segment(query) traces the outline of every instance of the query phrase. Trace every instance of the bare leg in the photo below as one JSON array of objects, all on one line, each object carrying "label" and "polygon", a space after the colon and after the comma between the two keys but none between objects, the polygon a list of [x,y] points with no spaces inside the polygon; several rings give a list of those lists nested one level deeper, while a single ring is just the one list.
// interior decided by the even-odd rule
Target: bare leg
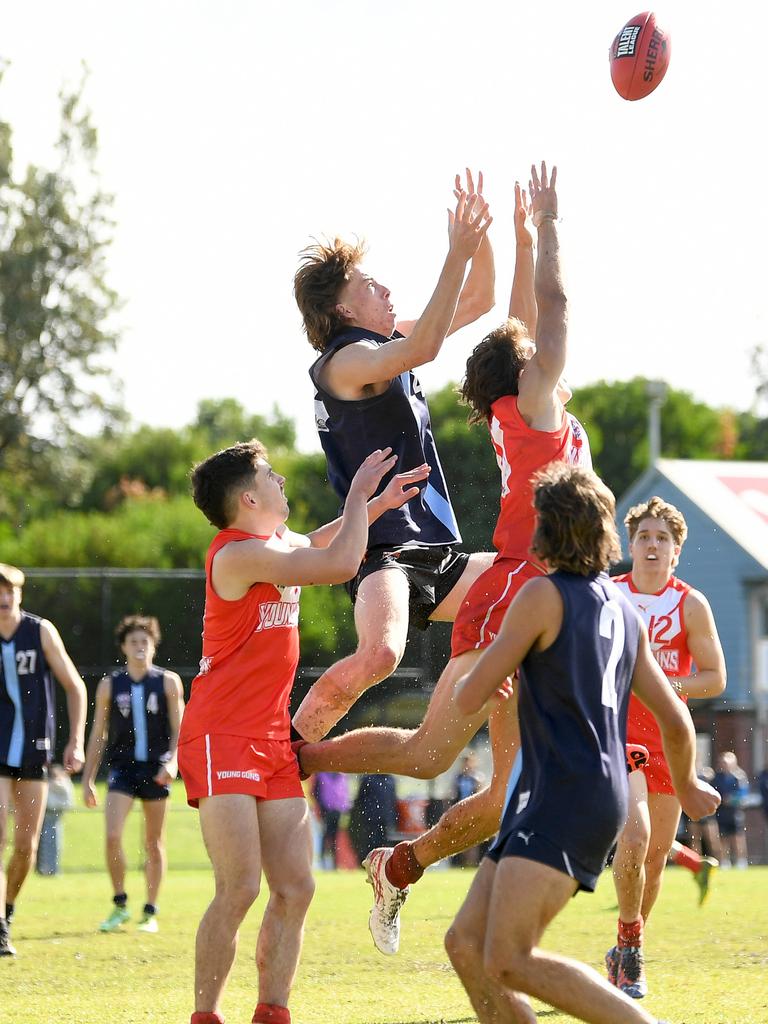
[{"label": "bare leg", "polygon": [[667,794],[649,793],[648,799],[651,827],[650,841],[645,864],[646,880],[641,909],[642,916],[646,922],[657,899],[661,886],[663,874],[669,852],[675,837],[680,817],[681,810],[679,802],[675,796]]},{"label": "bare leg", "polygon": [[574,894],[577,883],[567,875],[540,863],[515,857],[502,859],[497,868],[489,906],[484,958],[485,973],[498,985],[510,991],[535,997],[588,1024],[656,1024],[656,1019],[588,967],[576,961],[546,952],[537,947],[546,928]]},{"label": "bare leg", "polygon": [[382,569],[365,578],[360,585],[355,606],[355,621],[358,637],[358,646],[355,653],[331,666],[313,685],[294,716],[294,725],[303,738],[315,742],[323,738],[344,715],[364,691],[391,674],[402,659],[407,638],[409,586],[406,576],[398,568]]},{"label": "bare leg", "polygon": [[6,902],[14,903],[25,879],[34,864],[45,810],[48,787],[47,781],[29,780],[18,780],[12,784],[15,815],[14,836],[14,846],[7,870],[7,887]]},{"label": "bare leg", "polygon": [[219,1002],[236,953],[239,926],[259,892],[261,865],[259,826],[256,800],[253,796],[232,794],[200,799],[200,821],[206,848],[214,870],[215,894],[201,921],[197,932],[195,966],[195,1009],[199,1012],[218,1012]]},{"label": "bare leg", "polygon": [[627,923],[637,921],[640,916],[646,882],[645,861],[649,847],[651,828],[646,777],[640,769],[629,774],[629,805],[627,821],[619,837],[612,868],[619,909],[619,918]]},{"label": "bare leg", "polygon": [[445,946],[451,962],[465,989],[481,1024],[506,1024],[519,1021],[525,1024],[536,1024],[537,1018],[527,998],[502,987],[492,980],[484,971],[484,956],[487,922],[496,869],[496,863],[486,858],[479,868],[468,894],[445,938]]},{"label": "bare leg", "polygon": [[256,958],[259,974],[259,1002],[286,1007],[297,968],[302,944],[304,920],[314,892],[312,872],[312,840],[308,806],[303,798],[259,802],[258,810],[264,872],[271,892],[258,937]]},{"label": "bare leg", "polygon": [[5,852],[8,839],[8,827],[12,789],[12,779],[0,776],[0,918],[3,918],[5,913],[6,893]]},{"label": "bare leg", "polygon": [[123,848],[122,838],[126,820],[133,804],[133,797],[119,792],[108,792],[105,805],[106,845],[106,861],[115,895],[125,892],[126,860]]},{"label": "bare leg", "polygon": [[[406,576],[399,569],[391,568],[371,574],[360,585],[355,606],[355,621],[358,637],[358,646],[355,653],[332,666],[318,679],[302,702],[294,717],[294,725],[303,738],[311,742],[321,740],[344,715],[364,691],[391,674],[402,659],[407,638],[409,587]],[[430,616],[433,621],[452,621],[472,584],[493,561],[494,553],[472,554],[461,576],[450,592]]]},{"label": "bare leg", "polygon": [[490,716],[490,734],[493,759],[493,775],[490,784],[479,792],[453,805],[432,828],[414,841],[413,852],[420,866],[426,867],[440,860],[472,847],[494,835],[499,829],[510,771],[520,745],[520,738],[517,714],[517,701],[516,697],[500,703]]},{"label": "bare leg", "polygon": [[164,828],[166,816],[167,804],[167,799],[142,801],[145,823],[145,842],[147,858],[145,865],[145,869],[147,892],[147,903],[156,905],[160,887],[166,871],[166,856],[164,840]]},{"label": "bare leg", "polygon": [[467,673],[481,652],[471,651],[449,661],[435,687],[423,722],[417,730],[375,728],[355,730],[339,737],[316,744],[309,744],[301,748],[301,762],[305,772],[325,771],[391,773],[420,778],[433,778],[449,768],[464,747],[484,722],[484,715],[464,716],[455,706],[456,682]]},{"label": "bare leg", "polygon": [[471,554],[461,576],[449,593],[430,616],[430,621],[453,622],[468,591],[481,574],[492,565],[496,556],[496,552],[483,552]]}]

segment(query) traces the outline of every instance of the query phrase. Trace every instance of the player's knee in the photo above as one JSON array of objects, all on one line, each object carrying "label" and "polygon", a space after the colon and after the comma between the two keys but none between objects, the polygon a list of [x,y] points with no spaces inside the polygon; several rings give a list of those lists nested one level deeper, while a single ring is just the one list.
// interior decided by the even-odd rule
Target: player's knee
[{"label": "player's knee", "polygon": [[148,838],[145,842],[145,848],[148,859],[152,862],[163,862],[165,855],[164,844],[161,838]]},{"label": "player's knee", "polygon": [[649,833],[643,826],[637,823],[628,823],[622,832],[619,842],[619,849],[622,861],[627,859],[639,866],[646,858],[648,851]]},{"label": "player's knee", "polygon": [[309,907],[315,892],[315,886],[314,877],[309,873],[299,875],[270,887],[270,898],[278,899],[285,903],[286,908],[293,912],[304,911]]},{"label": "player's knee", "polygon": [[17,836],[15,840],[13,853],[15,857],[25,862],[31,862],[36,855],[38,847],[38,837],[28,833]]},{"label": "player's knee", "polygon": [[244,875],[228,883],[217,883],[216,898],[227,909],[229,916],[242,919],[258,897],[260,890],[260,875]]},{"label": "player's knee", "polygon": [[460,976],[468,969],[470,963],[477,956],[470,936],[455,921],[448,930],[444,939],[444,947],[453,967]]},{"label": "player's knee", "polygon": [[395,645],[387,641],[378,640],[370,644],[360,646],[358,652],[365,665],[365,672],[368,686],[373,685],[391,675],[399,665],[404,653],[404,648]]},{"label": "player's knee", "polygon": [[122,831],[107,831],[105,839],[108,855],[113,856],[122,853]]},{"label": "player's knee", "polygon": [[486,976],[495,983],[507,989],[525,991],[528,972],[529,956],[523,951],[512,951],[506,950],[503,961],[493,950],[485,955],[483,965]]}]

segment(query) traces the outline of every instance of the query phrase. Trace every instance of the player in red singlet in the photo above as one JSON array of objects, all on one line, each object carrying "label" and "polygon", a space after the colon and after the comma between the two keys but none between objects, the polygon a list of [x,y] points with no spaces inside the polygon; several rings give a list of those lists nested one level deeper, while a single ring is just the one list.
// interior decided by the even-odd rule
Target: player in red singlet
[{"label": "player in red singlet", "polygon": [[[652,651],[676,693],[685,703],[690,698],[708,698],[721,694],[726,683],[725,661],[709,603],[703,595],[672,575],[688,531],[681,511],[657,496],[629,510],[625,520],[629,535],[632,571],[614,580],[639,613],[648,630]],[[613,872],[619,906],[618,943],[605,955],[609,979],[633,998],[642,998],[647,992],[643,953],[643,926],[659,894],[664,866],[673,846],[673,861],[693,871],[704,898],[713,862],[674,842],[681,811],[664,754],[658,724],[646,707],[633,696],[630,700],[627,735],[627,744],[640,744],[648,750],[648,763],[630,774],[630,805],[627,823],[619,839],[613,863]]]},{"label": "player in red singlet", "polygon": [[370,454],[354,477],[343,517],[303,537],[285,527],[289,509],[283,491],[284,479],[268,466],[264,447],[255,439],[216,453],[195,468],[193,478],[194,501],[220,532],[213,538],[206,560],[206,600],[201,671],[194,681],[179,739],[178,758],[190,805],[199,807],[201,827],[215,877],[215,895],[198,928],[196,947],[195,1002],[192,1024],[222,1024],[218,1004],[234,959],[239,925],[258,894],[262,867],[271,892],[258,938],[259,1001],[253,1016],[254,1024],[290,1024],[288,997],[298,962],[305,916],[313,891],[309,818],[289,737],[288,703],[299,654],[298,631],[299,592],[302,585],[344,582],[356,573],[365,550],[369,523],[418,494],[416,483],[429,475],[427,465],[395,476],[379,496],[367,502],[395,461],[388,449]]},{"label": "player in red singlet", "polygon": [[[507,607],[526,579],[546,571],[528,551],[534,528],[531,475],[555,459],[589,466],[589,448],[583,428],[564,411],[570,393],[561,380],[566,358],[567,302],[561,279],[557,230],[556,170],[550,184],[543,164],[541,177],[532,168],[532,209],[516,185],[515,229],[517,254],[510,306],[511,320],[483,340],[469,357],[463,394],[472,409],[472,420],[488,424],[501,471],[501,506],[494,542],[498,552],[494,563],[472,584],[457,614],[452,636],[452,656],[434,690],[425,718],[418,730],[362,729],[323,743],[301,746],[300,757],[304,771],[388,772],[430,779],[447,770],[483,723],[485,715],[463,716],[455,705],[456,685],[496,634]],[[418,880],[427,866],[480,842],[497,832],[510,769],[520,742],[514,702],[501,700],[490,721],[494,774],[489,786],[454,806],[424,835],[391,849],[374,849],[365,862],[375,894],[369,923],[376,947],[383,953],[394,954],[399,947],[399,911],[411,883]],[[538,232],[538,253],[534,267],[533,236],[526,222],[530,212]]]}]

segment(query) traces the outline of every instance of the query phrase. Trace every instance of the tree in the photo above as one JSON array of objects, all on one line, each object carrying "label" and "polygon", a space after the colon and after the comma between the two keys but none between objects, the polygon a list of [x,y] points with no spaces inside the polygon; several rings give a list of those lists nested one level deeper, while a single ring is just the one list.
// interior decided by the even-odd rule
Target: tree
[{"label": "tree", "polygon": [[95,171],[97,135],[81,99],[86,76],[75,90],[62,90],[57,164],[52,171],[30,165],[21,179],[13,179],[12,128],[0,121],[0,469],[6,473],[33,472],[33,462],[52,446],[61,447],[72,435],[81,416],[87,412],[90,422],[113,422],[121,413],[104,395],[104,380],[111,375],[99,359],[115,349],[117,335],[109,320],[117,306],[117,296],[105,281],[105,256],[111,240],[110,197],[100,189]]},{"label": "tree", "polygon": [[[577,389],[567,408],[585,425],[590,440],[595,470],[619,497],[648,466],[648,398],[646,389],[648,382],[645,378],[637,377],[625,382],[600,382]],[[722,457],[732,445],[725,433],[731,426],[723,416],[723,412],[696,401],[688,393],[669,388],[661,410],[662,457],[695,459]]]}]

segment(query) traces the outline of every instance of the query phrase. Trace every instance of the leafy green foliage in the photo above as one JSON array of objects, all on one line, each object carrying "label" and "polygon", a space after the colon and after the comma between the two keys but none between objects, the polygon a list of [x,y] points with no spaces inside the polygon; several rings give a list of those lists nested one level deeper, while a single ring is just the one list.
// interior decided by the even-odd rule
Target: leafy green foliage
[{"label": "leafy green foliage", "polygon": [[87,111],[82,108],[82,85],[74,91],[62,92],[57,166],[51,170],[30,165],[19,180],[13,177],[11,128],[0,122],[0,410],[0,469],[15,476],[24,465],[33,467],[43,437],[62,446],[71,435],[79,418],[86,413],[90,422],[111,422],[121,414],[106,396],[109,374],[100,359],[116,347],[116,334],[110,318],[117,307],[117,296],[106,282],[106,255],[111,239],[110,196],[101,190],[95,174],[96,134]]}]

